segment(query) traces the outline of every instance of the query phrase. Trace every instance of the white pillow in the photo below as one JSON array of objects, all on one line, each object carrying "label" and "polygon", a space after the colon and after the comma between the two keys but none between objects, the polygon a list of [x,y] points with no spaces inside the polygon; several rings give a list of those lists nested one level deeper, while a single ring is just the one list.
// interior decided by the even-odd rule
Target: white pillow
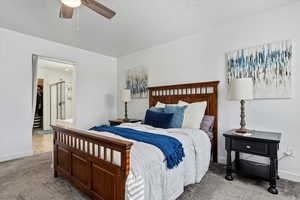
[{"label": "white pillow", "polygon": [[190,104],[184,101],[179,100],[178,105],[181,106],[188,106]]},{"label": "white pillow", "polygon": [[200,127],[200,125],[205,113],[207,105],[207,102],[205,101],[192,103],[190,104],[186,102],[182,101],[179,101],[178,104],[180,106],[186,106],[187,104],[187,107],[184,113],[184,117],[183,121],[182,128],[195,128],[199,129]]},{"label": "white pillow", "polygon": [[154,106],[157,108],[164,108],[167,106],[165,105],[174,106],[178,106],[178,104],[165,104],[158,101],[156,105]]},{"label": "white pillow", "polygon": [[166,104],[162,103],[158,101],[156,105],[154,106],[157,108],[165,108]]}]

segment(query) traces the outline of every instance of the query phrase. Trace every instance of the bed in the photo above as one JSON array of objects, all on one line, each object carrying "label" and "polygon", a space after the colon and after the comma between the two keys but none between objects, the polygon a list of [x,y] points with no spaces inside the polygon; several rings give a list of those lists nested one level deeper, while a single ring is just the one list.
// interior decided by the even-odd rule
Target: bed
[{"label": "bed", "polygon": [[[206,172],[208,168],[211,148],[213,161],[217,162],[217,154],[218,112],[217,105],[218,81],[214,82],[207,82],[167,86],[149,87],[149,107],[154,106],[158,102],[173,104],[181,100],[191,103],[201,101],[206,101],[207,105],[206,114],[214,116],[213,136],[210,143],[207,135],[202,130],[175,129],[169,130],[158,129],[140,124],[124,124],[120,126],[149,132],[170,135],[178,139],[183,145],[186,152],[186,156],[183,162],[177,167],[170,170],[166,168],[163,160],[163,156],[159,150],[151,145],[130,140],[108,133],[102,133],[91,131],[82,130],[66,126],[52,126],[55,131],[54,140],[54,177],[61,176],[66,179],[73,185],[93,199],[106,200],[144,199],[163,200],[175,200],[183,191],[184,186],[194,183],[199,182]],[[135,188],[139,188],[138,192],[134,194]],[[140,193],[142,187],[143,197]]]}]

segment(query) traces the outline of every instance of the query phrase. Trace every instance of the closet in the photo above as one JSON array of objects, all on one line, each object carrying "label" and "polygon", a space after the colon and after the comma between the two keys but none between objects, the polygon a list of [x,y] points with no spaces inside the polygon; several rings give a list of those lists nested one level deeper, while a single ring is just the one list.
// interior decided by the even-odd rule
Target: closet
[{"label": "closet", "polygon": [[33,128],[38,128],[42,129],[43,127],[43,96],[44,80],[42,79],[38,79],[37,90],[36,105],[34,121]]}]

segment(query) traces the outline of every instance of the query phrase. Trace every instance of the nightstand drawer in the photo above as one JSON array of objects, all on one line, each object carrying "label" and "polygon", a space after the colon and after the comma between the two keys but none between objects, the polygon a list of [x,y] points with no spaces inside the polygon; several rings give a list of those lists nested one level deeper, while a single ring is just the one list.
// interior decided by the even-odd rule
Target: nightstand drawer
[{"label": "nightstand drawer", "polygon": [[265,155],[269,154],[268,153],[268,144],[260,142],[247,141],[236,139],[232,139],[232,149],[236,151],[241,151],[247,153],[247,152],[251,153],[255,153]]}]

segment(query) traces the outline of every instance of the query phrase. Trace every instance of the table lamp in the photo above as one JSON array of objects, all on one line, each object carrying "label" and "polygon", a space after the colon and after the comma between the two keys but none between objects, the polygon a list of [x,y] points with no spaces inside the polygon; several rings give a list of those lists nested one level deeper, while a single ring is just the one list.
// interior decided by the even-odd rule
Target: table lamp
[{"label": "table lamp", "polygon": [[237,133],[244,134],[249,133],[249,130],[246,129],[246,125],[245,116],[246,118],[245,111],[245,101],[248,100],[252,100],[253,98],[253,82],[252,78],[243,78],[239,79],[235,79],[230,82],[230,99],[232,100],[236,100],[240,101],[241,105],[241,113],[240,117],[241,117],[240,125],[241,127],[240,128],[235,130]]},{"label": "table lamp", "polygon": [[124,122],[128,122],[129,121],[128,117],[127,108],[127,103],[131,101],[131,93],[130,89],[123,89],[121,93],[121,99],[125,104],[125,115],[123,120]]}]

